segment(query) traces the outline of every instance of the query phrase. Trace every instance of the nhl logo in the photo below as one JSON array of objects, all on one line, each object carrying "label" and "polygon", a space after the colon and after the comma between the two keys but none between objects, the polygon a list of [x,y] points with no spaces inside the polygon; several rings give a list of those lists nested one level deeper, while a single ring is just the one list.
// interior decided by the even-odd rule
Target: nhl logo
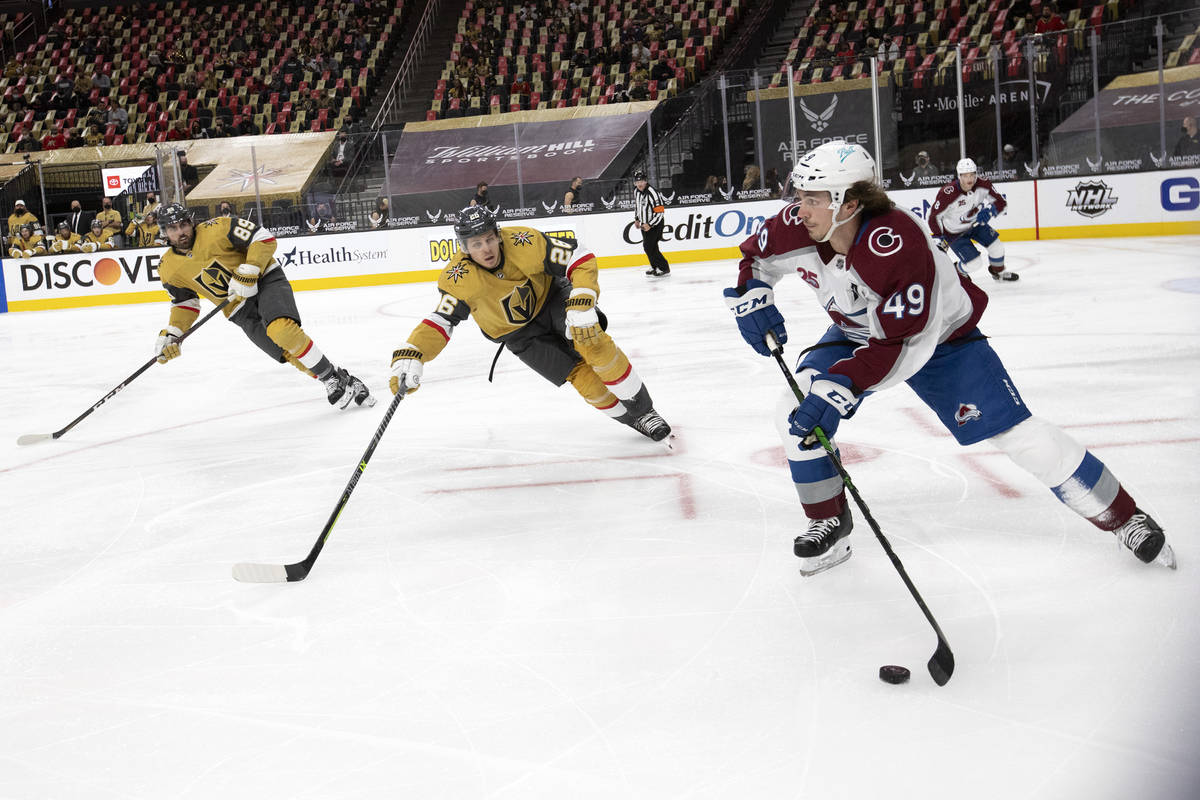
[{"label": "nhl logo", "polygon": [[955,415],[955,420],[960,427],[972,420],[981,418],[982,414],[974,404],[966,403],[960,403],[959,407]]},{"label": "nhl logo", "polygon": [[1103,215],[1117,203],[1118,199],[1111,188],[1103,181],[1080,181],[1074,189],[1068,190],[1066,204],[1067,208],[1087,218],[1093,218]]}]

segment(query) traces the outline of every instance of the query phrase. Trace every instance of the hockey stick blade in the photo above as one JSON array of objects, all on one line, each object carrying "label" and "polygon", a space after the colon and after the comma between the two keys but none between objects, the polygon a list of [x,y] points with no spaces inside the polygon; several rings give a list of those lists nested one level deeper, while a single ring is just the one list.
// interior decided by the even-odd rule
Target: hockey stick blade
[{"label": "hockey stick blade", "polygon": [[304,580],[312,569],[342,511],[347,503],[398,406],[406,394],[407,387],[403,380],[365,452],[357,465],[338,502],[308,555],[302,561],[285,565],[273,565],[249,563],[238,563],[233,568],[233,578],[241,582],[262,583],[297,582]]},{"label": "hockey stick blade", "polygon": [[954,655],[944,637],[938,636],[938,646],[928,662],[927,667],[932,678],[938,686],[945,686],[953,675],[955,664]]},{"label": "hockey stick blade", "polygon": [[17,445],[24,446],[34,444],[42,441],[54,439],[54,434],[43,433],[41,434],[26,434],[17,438]]}]

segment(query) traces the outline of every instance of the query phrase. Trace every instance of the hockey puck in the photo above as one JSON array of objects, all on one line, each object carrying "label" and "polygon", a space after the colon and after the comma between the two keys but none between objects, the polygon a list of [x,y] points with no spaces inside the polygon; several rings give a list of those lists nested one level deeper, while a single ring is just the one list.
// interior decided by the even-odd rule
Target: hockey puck
[{"label": "hockey puck", "polygon": [[879,678],[883,681],[890,684],[900,684],[909,680],[910,676],[910,672],[906,667],[895,665],[885,665],[880,667],[879,672]]}]

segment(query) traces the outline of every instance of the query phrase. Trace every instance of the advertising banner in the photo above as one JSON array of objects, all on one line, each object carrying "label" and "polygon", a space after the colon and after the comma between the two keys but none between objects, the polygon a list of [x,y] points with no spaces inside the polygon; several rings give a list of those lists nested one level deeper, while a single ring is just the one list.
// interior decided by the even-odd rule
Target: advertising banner
[{"label": "advertising banner", "polygon": [[1130,228],[1136,226],[1146,233],[1200,233],[1200,168],[1139,174],[1121,174],[1042,180],[1037,182],[1040,231],[1041,238],[1061,238],[1115,235],[1127,235]]},{"label": "advertising banner", "polygon": [[146,174],[152,170],[153,165],[142,165],[129,167],[103,168],[101,172],[104,193],[105,197],[115,197],[131,189],[135,191],[157,191],[156,180]]}]

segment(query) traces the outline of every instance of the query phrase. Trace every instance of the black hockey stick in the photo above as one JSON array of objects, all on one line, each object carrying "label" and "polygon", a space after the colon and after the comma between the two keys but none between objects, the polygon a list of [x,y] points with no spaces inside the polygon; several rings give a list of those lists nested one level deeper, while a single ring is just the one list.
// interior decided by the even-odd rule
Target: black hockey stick
[{"label": "black hockey stick", "polygon": [[[52,433],[27,434],[20,436],[17,440],[17,445],[29,445],[45,440],[58,439],[126,387],[144,372],[156,363],[158,357],[154,356],[137,370],[88,409],[64,427]],[[230,303],[228,299],[219,304],[209,313],[180,336],[177,342],[181,343],[206,322]]]},{"label": "black hockey stick", "polygon": [[[823,430],[818,427],[814,432],[890,560],[937,636],[938,643],[935,652],[927,663],[928,671],[937,685],[943,686],[951,679],[955,665],[954,655],[939,625],[907,573],[902,563],[893,550],[852,481]],[[767,340],[772,349],[772,354],[785,376],[798,401],[803,401],[804,397],[792,373],[782,357],[782,348],[771,333],[767,333]]]},{"label": "black hockey stick", "polygon": [[237,581],[260,583],[285,582],[296,582],[304,580],[312,569],[327,539],[348,501],[398,406],[405,395],[407,387],[402,380],[397,392],[344,490],[341,497],[308,555],[300,562],[284,565],[249,563],[238,563],[233,566],[233,576]]}]

